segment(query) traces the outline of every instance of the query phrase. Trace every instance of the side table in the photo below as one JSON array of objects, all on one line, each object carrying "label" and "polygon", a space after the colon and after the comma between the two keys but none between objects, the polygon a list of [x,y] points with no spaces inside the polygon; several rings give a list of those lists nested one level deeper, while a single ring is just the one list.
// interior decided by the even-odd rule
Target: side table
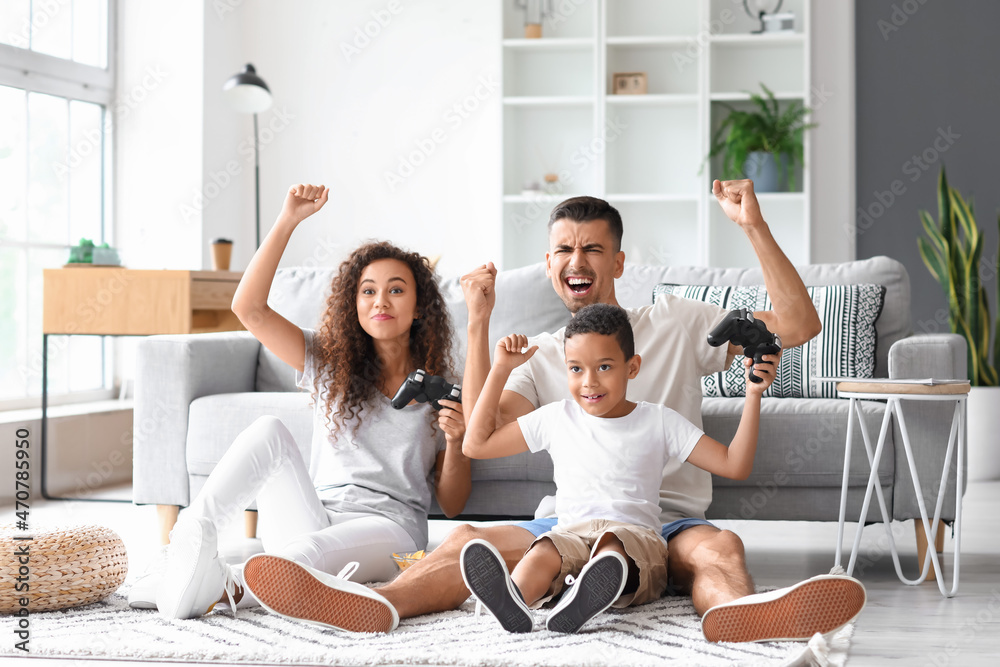
[{"label": "side table", "polygon": [[231,302],[243,272],[168,270],[134,270],[121,267],[105,267],[86,265],[71,265],[65,269],[43,269],[43,321],[40,474],[41,493],[44,498],[62,500],[84,500],[77,498],[58,498],[49,494],[47,486],[48,338],[52,335],[85,335],[136,336],[242,330],[243,326],[231,311]]},{"label": "side table", "polygon": [[[873,490],[877,496],[897,576],[906,585],[918,585],[927,579],[929,568],[933,566],[940,593],[946,597],[953,597],[959,585],[962,493],[965,458],[964,449],[966,402],[970,388],[970,382],[959,380],[902,380],[884,381],[861,379],[837,382],[838,395],[850,399],[838,532],[835,566],[840,566],[843,540],[854,418],[857,414],[871,470],[850,558],[846,571],[849,576],[853,571],[859,550],[862,530],[866,520]],[[897,419],[915,491],[924,531],[929,545],[924,558],[920,578],[909,580],[903,575],[891,528],[891,517],[888,513],[877,473],[889,427],[890,418],[894,413]],[[954,401],[955,405],[932,523],[929,519],[901,406],[901,401]],[[954,525],[954,569],[952,587],[946,590],[938,554],[934,548],[952,459],[957,447],[956,510]],[[885,400],[887,404],[874,453],[867,428],[861,414],[857,400]]]}]

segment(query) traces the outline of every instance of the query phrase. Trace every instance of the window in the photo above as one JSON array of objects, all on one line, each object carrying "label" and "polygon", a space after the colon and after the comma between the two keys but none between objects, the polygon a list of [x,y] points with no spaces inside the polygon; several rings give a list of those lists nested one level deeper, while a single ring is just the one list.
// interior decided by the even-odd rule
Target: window
[{"label": "window", "polygon": [[[61,267],[68,259],[69,247],[83,238],[110,242],[111,139],[114,78],[110,67],[112,23],[109,0],[4,0],[0,5],[0,178],[0,332],[0,409],[36,405],[41,392],[42,312],[42,269]],[[110,395],[112,373],[105,339],[90,336],[62,337],[49,338],[49,396],[70,395],[70,400],[83,400]]]}]

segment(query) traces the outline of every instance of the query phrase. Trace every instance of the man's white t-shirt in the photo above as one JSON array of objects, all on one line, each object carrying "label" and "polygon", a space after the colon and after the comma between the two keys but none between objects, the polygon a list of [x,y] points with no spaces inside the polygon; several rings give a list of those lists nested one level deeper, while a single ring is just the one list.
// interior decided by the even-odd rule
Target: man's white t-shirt
[{"label": "man's white t-shirt", "polygon": [[658,532],[661,524],[658,500],[663,468],[670,459],[685,461],[702,435],[702,431],[673,410],[658,404],[638,402],[630,414],[616,418],[603,418],[588,414],[574,400],[563,400],[542,407],[516,420],[531,452],[547,450],[552,458],[557,489],[555,511],[561,528],[592,519],[605,519],[643,526]]},{"label": "man's white t-shirt", "polygon": [[[700,381],[703,376],[724,371],[728,345],[713,347],[707,344],[707,333],[729,312],[718,306],[671,295],[661,295],[654,305],[626,310],[633,328],[636,352],[642,357],[640,372],[628,385],[627,398],[634,402],[644,401],[668,406],[700,429],[703,424],[701,414],[702,393]],[[564,328],[552,334],[544,333],[529,339],[529,345],[538,345],[539,349],[526,363],[514,369],[505,387],[529,400],[536,408],[558,401],[572,398],[569,392],[563,345]],[[660,516],[662,524],[683,518],[702,518],[713,497],[710,473],[676,459],[671,459],[663,469],[660,491]],[[540,504],[535,517],[553,516],[555,503],[549,497]]]}]

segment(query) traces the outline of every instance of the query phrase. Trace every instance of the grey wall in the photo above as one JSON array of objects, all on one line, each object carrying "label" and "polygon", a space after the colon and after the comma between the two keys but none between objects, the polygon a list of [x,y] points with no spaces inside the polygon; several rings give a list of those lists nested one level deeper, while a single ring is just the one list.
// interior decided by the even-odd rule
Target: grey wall
[{"label": "grey wall", "polygon": [[916,239],[923,234],[917,211],[928,210],[937,220],[936,185],[941,165],[946,166],[949,182],[966,196],[974,195],[978,223],[985,231],[984,256],[992,320],[996,318],[997,213],[1000,203],[1000,3],[994,0],[856,0],[857,210],[857,258],[886,254],[904,263],[911,278],[913,323],[915,332],[947,331],[947,300],[919,257]]}]

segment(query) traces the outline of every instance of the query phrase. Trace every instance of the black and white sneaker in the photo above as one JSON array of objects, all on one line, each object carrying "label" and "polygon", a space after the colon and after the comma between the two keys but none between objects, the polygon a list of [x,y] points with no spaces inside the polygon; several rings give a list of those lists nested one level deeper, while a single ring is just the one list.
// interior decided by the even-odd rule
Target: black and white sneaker
[{"label": "black and white sneaker", "polygon": [[490,611],[506,631],[514,633],[524,633],[531,632],[533,628],[533,615],[510,576],[504,561],[497,549],[484,540],[476,539],[469,542],[463,547],[460,557],[463,579],[477,601],[477,616],[480,603]]},{"label": "black and white sneaker", "polygon": [[555,632],[568,633],[575,633],[588,621],[611,606],[620,596],[626,582],[627,566],[624,558],[618,552],[608,551],[588,561],[574,581],[571,575],[567,576],[567,583],[572,584],[546,619],[546,628]]}]

